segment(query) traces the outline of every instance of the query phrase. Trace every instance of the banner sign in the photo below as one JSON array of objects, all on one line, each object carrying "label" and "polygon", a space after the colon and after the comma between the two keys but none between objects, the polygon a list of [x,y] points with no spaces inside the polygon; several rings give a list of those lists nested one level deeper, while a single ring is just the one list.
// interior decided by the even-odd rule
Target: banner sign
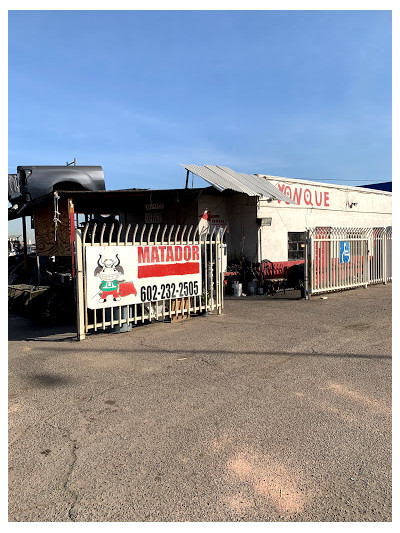
[{"label": "banner sign", "polygon": [[86,268],[85,272],[87,303],[88,308],[95,309],[171,299],[199,295],[201,291],[201,253],[199,245],[145,245],[141,246],[86,246]]}]

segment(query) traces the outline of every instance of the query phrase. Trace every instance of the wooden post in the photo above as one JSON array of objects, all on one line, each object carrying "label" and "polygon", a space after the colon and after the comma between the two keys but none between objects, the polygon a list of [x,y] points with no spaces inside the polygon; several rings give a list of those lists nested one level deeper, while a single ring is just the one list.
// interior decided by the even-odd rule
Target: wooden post
[{"label": "wooden post", "polygon": [[72,199],[68,199],[68,209],[70,225],[70,235],[72,267],[72,273],[74,281],[75,294],[76,310],[77,336],[78,341],[85,339],[85,319],[84,296],[84,284],[83,261],[83,246],[81,234],[81,231],[75,229],[75,218],[74,205]]},{"label": "wooden post", "polygon": [[77,332],[77,340],[81,340],[85,339],[85,321],[84,298],[84,284],[83,261],[83,254],[84,252],[81,234],[81,230],[77,230],[75,236],[75,247],[76,267],[74,281],[75,288],[76,306]]},{"label": "wooden post", "polygon": [[23,238],[24,246],[23,244],[24,264],[24,268],[26,274],[28,271],[28,262],[27,245],[27,241],[26,222],[26,217],[24,216],[22,218],[23,234]]},{"label": "wooden post", "polygon": [[74,279],[75,275],[75,259],[74,255],[75,235],[75,228],[74,205],[72,199],[68,199],[68,212],[70,227],[70,243],[71,247],[72,267],[72,276]]}]

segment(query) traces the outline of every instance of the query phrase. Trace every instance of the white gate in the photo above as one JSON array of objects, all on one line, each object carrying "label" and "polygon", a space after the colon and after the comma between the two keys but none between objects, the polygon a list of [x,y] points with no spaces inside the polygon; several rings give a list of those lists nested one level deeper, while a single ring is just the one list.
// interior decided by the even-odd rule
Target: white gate
[{"label": "white gate", "polygon": [[392,279],[392,228],[317,228],[307,229],[305,277],[305,286],[308,295],[352,288],[362,286],[366,287],[370,284],[377,283],[386,283]]},{"label": "white gate", "polygon": [[[104,224],[99,229],[95,224],[87,223],[83,230],[76,230],[75,243],[77,321],[78,339],[83,340],[86,334],[93,331],[127,331],[133,325],[212,312],[222,313],[223,306],[223,274],[226,257],[226,246],[223,241],[226,228],[177,227],[145,226],[125,227]],[[128,275],[130,279],[121,283],[118,278]]]}]

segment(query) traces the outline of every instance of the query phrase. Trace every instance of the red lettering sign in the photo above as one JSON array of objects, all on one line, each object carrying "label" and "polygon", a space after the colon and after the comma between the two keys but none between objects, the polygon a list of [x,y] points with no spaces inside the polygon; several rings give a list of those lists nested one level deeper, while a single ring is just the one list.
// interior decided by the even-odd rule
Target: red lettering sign
[{"label": "red lettering sign", "polygon": [[[285,191],[284,194],[290,197],[288,198],[291,198],[291,190],[290,186],[286,186],[285,189]],[[290,202],[284,202],[288,205],[290,205]]]},{"label": "red lettering sign", "polygon": [[296,205],[300,205],[300,203],[302,195],[302,188],[299,188],[298,190],[297,186],[294,190],[293,198],[292,199],[298,204]]},{"label": "red lettering sign", "polygon": [[138,246],[138,278],[163,277],[167,276],[191,274],[196,274],[200,272],[200,249],[198,245],[188,245],[184,246],[180,245],[160,246],[157,245],[153,246]]},{"label": "red lettering sign", "polygon": [[145,247],[138,247],[138,263],[148,263],[150,262],[150,258],[149,247],[147,246]]},{"label": "red lettering sign", "polygon": [[[314,190],[314,196],[309,188],[307,188],[303,191],[302,187],[294,187],[293,192],[291,187],[287,185],[283,184],[277,184],[278,189],[283,193],[289,197],[298,205],[304,204],[312,207],[314,206],[313,201],[313,197],[315,201],[315,206],[319,207],[323,204],[324,207],[329,207],[329,192],[325,192]],[[278,201],[279,205],[281,202],[279,199]],[[285,202],[285,203],[289,205],[289,202]]]},{"label": "red lettering sign", "polygon": [[200,255],[200,249],[198,245],[172,245],[168,246],[162,245],[163,246],[156,245],[154,246],[138,246],[138,263],[141,264],[162,263],[179,262],[183,260],[187,262],[192,261],[199,261]]},{"label": "red lettering sign", "polygon": [[151,261],[152,263],[159,262],[158,248],[155,246],[152,247],[151,257]]},{"label": "red lettering sign", "polygon": [[315,202],[317,206],[321,206],[322,202],[322,193],[320,190],[319,195],[319,200],[320,200],[318,203],[318,191],[315,191]]},{"label": "red lettering sign", "polygon": [[305,189],[304,194],[304,200],[307,206],[308,205],[312,205],[312,197],[310,189]]},{"label": "red lettering sign", "polygon": [[166,262],[167,261],[172,261],[174,260],[173,247],[171,246],[167,246]]}]

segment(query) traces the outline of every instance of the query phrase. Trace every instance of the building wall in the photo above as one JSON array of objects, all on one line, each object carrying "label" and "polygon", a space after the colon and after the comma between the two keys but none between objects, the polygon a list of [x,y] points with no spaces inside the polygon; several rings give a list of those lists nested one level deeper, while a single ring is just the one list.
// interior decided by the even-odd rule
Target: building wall
[{"label": "building wall", "polygon": [[179,224],[182,230],[185,225],[189,227],[190,225],[197,226],[199,220],[197,214],[197,194],[188,192],[183,189],[174,191],[150,191],[143,197],[134,198],[129,201],[129,205],[124,205],[119,212],[120,220],[126,227],[129,223],[133,227],[137,224],[141,225],[146,224],[148,228],[152,223],[156,228],[159,224],[162,228],[166,225],[169,227],[174,226],[176,229]]},{"label": "building wall", "polygon": [[243,255],[252,261],[259,261],[258,252],[259,231],[260,229],[257,223],[257,197],[251,197],[242,193],[229,196],[229,211],[230,215],[229,234],[228,234],[230,241],[227,240],[228,246],[228,255],[230,255],[232,249],[232,255]]},{"label": "building wall", "polygon": [[259,227],[257,223],[257,198],[248,196],[241,193],[234,194],[204,195],[199,198],[198,211],[201,222],[201,226],[207,226],[216,227],[227,226],[226,239],[228,250],[228,259],[245,255],[249,260],[258,261],[258,247]]},{"label": "building wall", "polygon": [[324,226],[347,227],[384,227],[392,225],[392,197],[391,193],[354,187],[318,184],[310,182],[285,178],[267,177],[269,181],[296,202],[296,206],[278,201],[269,202],[261,199],[258,204],[257,217],[262,218],[271,217],[271,226],[261,226],[261,238],[262,258],[274,261],[286,261],[288,257],[288,232],[294,232],[305,231],[306,227]]}]

